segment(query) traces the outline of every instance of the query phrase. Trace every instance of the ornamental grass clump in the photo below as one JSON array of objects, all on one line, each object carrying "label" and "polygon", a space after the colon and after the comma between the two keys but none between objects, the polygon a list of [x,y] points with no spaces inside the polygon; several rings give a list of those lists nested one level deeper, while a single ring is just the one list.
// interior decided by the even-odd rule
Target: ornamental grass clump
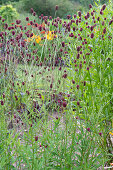
[{"label": "ornamental grass clump", "polygon": [[[53,18],[42,14],[38,17],[33,8],[31,9],[33,20],[27,16],[25,18],[25,25],[23,25],[21,19],[17,19],[16,21],[9,23],[2,17],[0,17],[0,100],[0,127],[1,133],[0,137],[1,145],[0,149],[1,155],[0,167],[3,169],[38,169],[43,169],[47,168],[52,169],[93,169],[109,167],[113,161],[113,143],[112,139],[113,122],[113,118],[112,114],[113,110],[113,59],[112,55],[113,41],[113,21],[112,1],[106,4],[96,7],[90,5],[87,13],[78,12],[72,16],[68,15],[66,20],[59,17]],[[55,10],[60,9],[56,5]]]}]

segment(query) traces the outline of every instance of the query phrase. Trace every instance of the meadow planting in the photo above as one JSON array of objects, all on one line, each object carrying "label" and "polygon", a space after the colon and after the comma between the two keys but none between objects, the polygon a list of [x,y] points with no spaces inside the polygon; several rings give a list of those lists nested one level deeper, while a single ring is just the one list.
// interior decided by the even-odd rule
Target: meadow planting
[{"label": "meadow planting", "polygon": [[[95,6],[89,5],[89,11],[85,13],[80,11],[73,15],[67,15],[66,20],[56,16],[60,6],[55,6],[55,17],[42,15],[38,16],[32,7],[30,10],[31,15],[27,16],[22,20],[16,10],[10,5],[3,6],[0,10],[0,99],[0,169],[3,170],[62,170],[98,170],[106,167],[113,168],[113,2],[110,0],[108,4],[100,5],[96,4]],[[9,16],[4,11],[9,12]]]}]

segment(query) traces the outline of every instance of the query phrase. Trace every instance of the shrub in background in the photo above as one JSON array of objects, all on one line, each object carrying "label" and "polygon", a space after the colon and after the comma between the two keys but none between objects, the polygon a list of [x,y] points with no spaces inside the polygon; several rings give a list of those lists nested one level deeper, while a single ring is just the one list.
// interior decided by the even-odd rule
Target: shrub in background
[{"label": "shrub in background", "polygon": [[11,2],[19,2],[19,0],[0,0],[0,5],[5,4]]},{"label": "shrub in background", "polygon": [[18,13],[15,8],[14,9],[12,5],[3,5],[2,7],[1,5],[0,11],[0,15],[5,19],[9,21],[10,21],[17,18],[19,14]]},{"label": "shrub in background", "polygon": [[69,13],[72,14],[75,10],[76,8],[75,3],[73,3],[68,0],[53,0],[55,1],[51,0],[37,0],[39,1],[35,0],[22,0],[24,8],[24,10],[29,12],[30,8],[33,8],[35,12],[39,15],[41,15],[43,13],[45,15],[54,17],[55,13],[55,6],[58,5],[59,7],[58,12],[57,10],[56,16],[63,17],[68,13],[69,15]]}]

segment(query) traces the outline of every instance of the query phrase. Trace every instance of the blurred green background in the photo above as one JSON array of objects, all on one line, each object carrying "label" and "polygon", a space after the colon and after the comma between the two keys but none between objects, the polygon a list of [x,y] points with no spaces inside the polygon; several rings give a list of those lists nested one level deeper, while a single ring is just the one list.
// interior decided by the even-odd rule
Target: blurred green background
[{"label": "blurred green background", "polygon": [[86,11],[88,9],[89,5],[90,4],[95,5],[95,2],[99,2],[101,4],[107,3],[109,0],[77,0],[9,0],[0,0],[0,6],[6,4],[12,4],[13,8],[14,6],[20,14],[28,12],[27,13],[31,12],[30,11],[30,8],[33,8],[37,14],[38,16],[42,14],[49,16],[55,17],[55,6],[58,5],[59,7],[58,12],[57,10],[56,16],[58,16],[62,18],[66,18],[66,15],[69,14],[73,15],[76,11],[80,10],[81,11]]}]

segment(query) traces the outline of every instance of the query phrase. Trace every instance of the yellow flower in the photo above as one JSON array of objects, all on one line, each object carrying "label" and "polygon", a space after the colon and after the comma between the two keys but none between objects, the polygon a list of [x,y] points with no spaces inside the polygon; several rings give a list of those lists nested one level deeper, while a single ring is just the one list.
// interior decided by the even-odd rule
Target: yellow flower
[{"label": "yellow flower", "polygon": [[56,37],[58,36],[54,34],[54,31],[48,31],[47,34],[43,35],[49,40],[53,40],[54,38],[55,35]]},{"label": "yellow flower", "polygon": [[109,134],[113,136],[113,132],[109,132]]},{"label": "yellow flower", "polygon": [[39,36],[36,37],[36,42],[39,43],[41,41],[41,37]]}]

